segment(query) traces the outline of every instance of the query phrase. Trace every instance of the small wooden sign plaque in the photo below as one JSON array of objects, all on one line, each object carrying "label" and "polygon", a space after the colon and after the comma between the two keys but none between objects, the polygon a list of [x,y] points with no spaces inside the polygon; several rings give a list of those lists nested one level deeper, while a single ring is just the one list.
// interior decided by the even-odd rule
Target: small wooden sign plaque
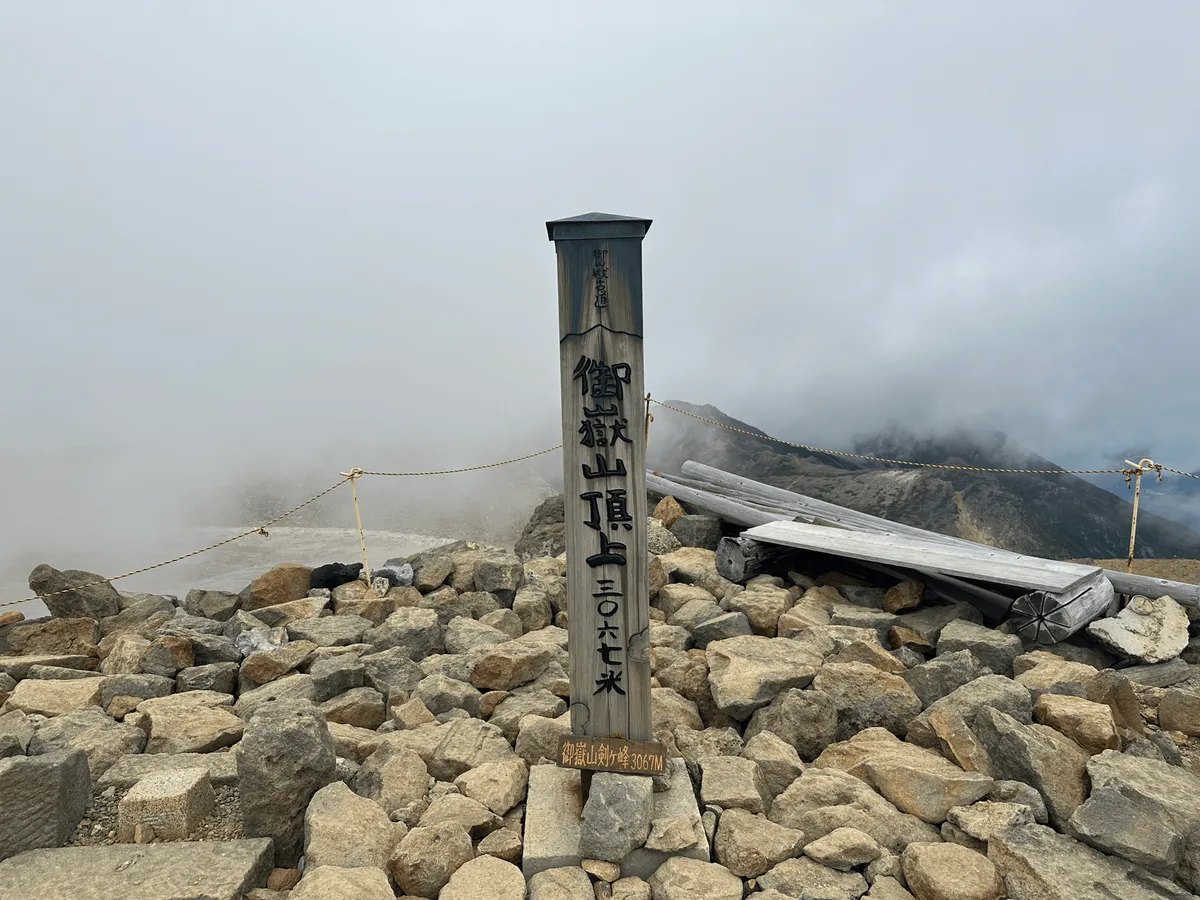
[{"label": "small wooden sign plaque", "polygon": [[614,737],[568,736],[560,738],[556,761],[559,766],[585,770],[644,775],[659,775],[665,773],[667,752],[663,744],[653,741],[635,741]]}]

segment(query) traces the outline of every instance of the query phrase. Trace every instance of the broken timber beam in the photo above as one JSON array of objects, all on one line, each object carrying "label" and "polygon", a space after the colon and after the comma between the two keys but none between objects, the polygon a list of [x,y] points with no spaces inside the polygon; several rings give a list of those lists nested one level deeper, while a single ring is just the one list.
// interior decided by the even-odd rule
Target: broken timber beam
[{"label": "broken timber beam", "polygon": [[1011,619],[1017,634],[1030,641],[1040,644],[1054,644],[1076,633],[1097,618],[1117,612],[1116,604],[1117,594],[1104,572],[1100,571],[1083,583],[1070,590],[1057,594],[1045,591],[1035,591],[1018,598],[1012,605]]}]

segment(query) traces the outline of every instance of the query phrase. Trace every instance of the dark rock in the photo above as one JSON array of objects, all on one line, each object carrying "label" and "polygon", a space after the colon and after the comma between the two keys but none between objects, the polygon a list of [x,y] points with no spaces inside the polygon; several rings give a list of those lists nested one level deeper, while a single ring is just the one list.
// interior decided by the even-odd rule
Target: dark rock
[{"label": "dark rock", "polygon": [[276,867],[292,867],[298,862],[302,851],[304,813],[314,792],[337,779],[333,739],[319,710],[308,701],[278,700],[262,705],[249,720],[242,739],[235,749],[245,834],[249,837],[271,837],[274,841]]},{"label": "dark rock", "polygon": [[763,732],[773,733],[795,748],[802,759],[811,763],[831,744],[837,740],[837,708],[832,698],[821,691],[811,690],[791,689],[776,698],[767,706],[755,711],[746,729],[745,736],[747,740]]},{"label": "dark rock", "polygon": [[515,545],[515,553],[523,562],[531,559],[548,556],[553,557],[564,553],[566,548],[564,495],[558,494],[547,498],[536,507]]},{"label": "dark rock", "polygon": [[1014,681],[999,675],[987,675],[972,681],[933,703],[912,722],[907,733],[907,740],[930,749],[939,749],[938,738],[930,724],[930,717],[940,711],[959,715],[968,726],[974,719],[979,710],[988,707],[1004,712],[1023,724],[1030,724],[1032,720],[1033,701],[1028,689]]},{"label": "dark rock", "polygon": [[241,601],[239,595],[231,592],[215,590],[190,590],[186,596],[181,607],[193,616],[207,618],[222,622],[228,621],[238,609]]},{"label": "dark rock", "polygon": [[224,662],[186,668],[180,671],[176,677],[176,689],[180,692],[199,690],[213,691],[218,693],[233,694],[236,688],[239,666],[237,662]]},{"label": "dark rock", "polygon": [[753,633],[748,617],[743,612],[727,612],[706,620],[696,625],[691,631],[694,645],[700,649],[706,648],[710,643],[742,635],[749,635]]},{"label": "dark rock", "polygon": [[107,711],[114,697],[123,696],[144,699],[167,696],[173,692],[175,685],[174,679],[155,675],[139,674],[141,675],[115,675],[106,677],[101,685],[101,707]]},{"label": "dark rock", "polygon": [[913,667],[900,675],[921,699],[923,707],[927,707],[977,678],[990,674],[990,670],[979,662],[967,649],[938,656],[932,660]]},{"label": "dark rock", "polygon": [[938,656],[963,650],[968,651],[993,672],[1011,678],[1013,674],[1013,661],[1025,651],[1019,637],[965,621],[955,621],[948,624],[942,629],[937,644]]},{"label": "dark rock", "polygon": [[[359,657],[351,652],[334,656],[319,657],[310,667],[309,671],[316,694],[316,702],[325,702],[350,690],[364,686],[366,667]],[[382,695],[386,696],[387,691],[377,688]]]},{"label": "dark rock", "polygon": [[[314,568],[312,572],[310,589],[319,589],[323,588],[331,590],[342,585],[358,580],[363,568],[363,563],[348,564],[336,563],[331,563]],[[373,571],[373,575],[379,574]]]},{"label": "dark rock", "polygon": [[365,669],[365,682],[386,696],[402,692],[410,695],[415,687],[426,675],[419,665],[410,658],[406,649],[399,647],[368,655],[359,658]]},{"label": "dark rock", "polygon": [[290,623],[286,626],[288,637],[292,640],[307,640],[320,647],[345,646],[358,643],[366,633],[374,628],[373,623],[369,620],[360,616],[348,615],[335,615],[326,617],[302,619]]},{"label": "dark rock", "polygon": [[47,564],[41,564],[32,570],[29,576],[28,583],[31,590],[42,598],[52,617],[61,618],[72,618],[87,617],[98,620],[121,612],[121,597],[111,583],[103,582],[103,576],[79,570],[58,570]]},{"label": "dark rock", "polygon": [[54,751],[33,757],[15,756],[0,760],[0,796],[3,800],[3,813],[0,817],[0,861],[27,850],[63,846],[84,814],[91,795],[91,786],[87,756],[82,749]]},{"label": "dark rock", "polygon": [[987,706],[974,715],[973,730],[988,754],[995,778],[1021,781],[1036,788],[1045,801],[1051,824],[1063,829],[1075,809],[1087,798],[1088,784],[1087,775],[1088,753],[1067,737],[1045,726],[1024,724],[996,709]]},{"label": "dark rock", "polygon": [[721,520],[715,516],[705,515],[684,515],[675,522],[669,529],[682,546],[706,549],[715,551],[723,534]]},{"label": "dark rock", "polygon": [[385,565],[371,572],[373,577],[386,579],[391,587],[406,587],[412,585],[414,577],[413,567],[404,560],[397,561],[389,560]]}]

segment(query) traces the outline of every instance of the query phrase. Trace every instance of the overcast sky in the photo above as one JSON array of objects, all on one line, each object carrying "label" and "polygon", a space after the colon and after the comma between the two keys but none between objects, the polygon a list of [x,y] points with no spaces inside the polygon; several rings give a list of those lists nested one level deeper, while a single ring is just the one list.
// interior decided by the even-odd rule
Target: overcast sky
[{"label": "overcast sky", "polygon": [[0,529],[0,556],[62,548],[90,533],[167,527],[196,492],[213,495],[252,472],[296,473],[320,488],[342,469],[468,465],[559,441],[554,259],[544,220],[595,210],[653,218],[645,244],[646,384],[656,397],[711,404],[786,438],[841,446],[895,418],[918,430],[971,423],[997,428],[1063,465],[1091,465],[1139,448],[1173,467],[1200,469],[1200,252],[1200,3],[1177,2],[652,2],[60,3],[0,2],[0,490],[9,510]]}]

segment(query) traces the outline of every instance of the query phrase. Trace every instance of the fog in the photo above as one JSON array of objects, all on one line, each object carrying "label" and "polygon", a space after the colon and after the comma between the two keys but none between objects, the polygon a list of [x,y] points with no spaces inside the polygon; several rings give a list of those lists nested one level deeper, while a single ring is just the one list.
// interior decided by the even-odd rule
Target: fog
[{"label": "fog", "polygon": [[[1063,466],[1095,466],[1132,447],[1178,469],[1200,469],[1200,392],[1196,390],[1200,216],[1200,6],[1187,0],[1138,7],[1118,2],[629,3],[174,3],[0,3],[0,583],[15,591],[36,562],[121,573],[188,549],[193,526],[242,521],[248,489],[307,498],[354,466],[387,471],[468,466],[532,452],[559,443],[554,257],[543,222],[594,210],[653,218],[645,244],[646,384],[656,397],[711,404],[782,437],[837,447],[892,420],[928,433],[962,426],[996,429]],[[441,479],[363,479],[360,496],[367,528],[503,538],[548,488],[558,457],[533,464]],[[353,522],[346,487],[320,504],[312,521]]]}]

